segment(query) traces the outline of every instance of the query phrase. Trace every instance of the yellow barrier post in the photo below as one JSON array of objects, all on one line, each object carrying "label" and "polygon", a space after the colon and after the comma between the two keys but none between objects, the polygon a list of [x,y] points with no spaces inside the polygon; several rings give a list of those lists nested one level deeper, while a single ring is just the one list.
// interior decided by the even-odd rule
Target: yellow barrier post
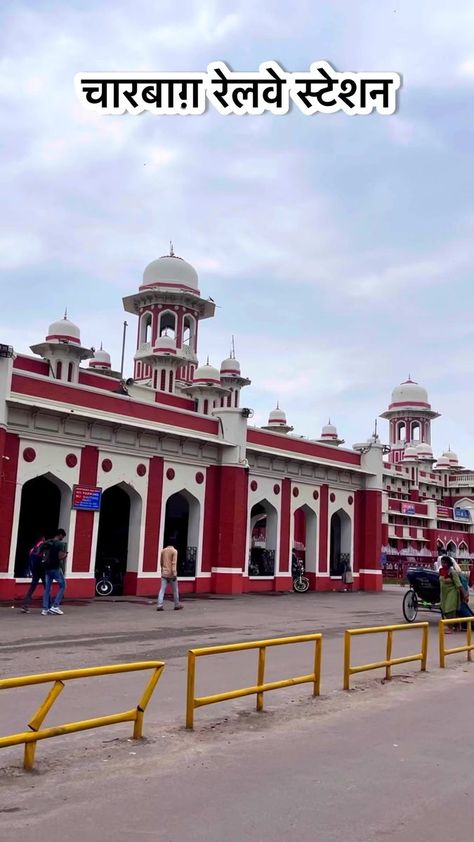
[{"label": "yellow barrier post", "polygon": [[[439,623],[439,656],[440,668],[445,668],[445,659],[447,655],[467,652],[467,659],[470,663],[472,659],[471,653],[474,649],[472,642],[472,624],[474,617],[456,617],[458,618],[442,619]],[[457,646],[446,650],[445,626],[454,625],[459,625],[466,622],[466,645],[462,646]]]},{"label": "yellow barrier post", "polygon": [[[399,624],[395,625],[346,630],[344,634],[344,653],[343,686],[344,690],[349,690],[351,675],[364,671],[385,668],[387,681],[391,679],[391,667],[395,665],[417,661],[421,662],[421,671],[426,671],[428,646],[428,632],[429,626],[427,622],[409,624]],[[351,639],[354,636],[364,635],[372,633],[387,633],[386,652],[385,660],[373,663],[355,666],[351,666]],[[414,628],[422,628],[422,635],[421,652],[415,655],[392,658],[393,631],[402,631]]]},{"label": "yellow barrier post", "polygon": [[[118,723],[130,721],[134,723],[133,737],[137,739],[142,736],[143,718],[144,712],[164,668],[164,662],[158,661],[142,662],[78,669],[24,676],[0,680],[0,690],[55,682],[29,723],[31,731],[15,734],[0,738],[0,748],[16,745],[24,744],[24,768],[30,770],[33,766],[37,742],[44,739]],[[138,671],[154,670],[136,708],[118,713],[46,728],[41,727],[45,718],[64,687],[64,682],[69,680]]]},{"label": "yellow barrier post", "polygon": [[[186,728],[192,730],[194,726],[194,710],[198,707],[215,703],[239,698],[249,695],[257,695],[256,709],[262,712],[264,704],[264,692],[305,683],[313,683],[313,696],[319,695],[322,645],[322,633],[316,633],[289,637],[225,645],[189,650],[188,655],[188,665],[186,711]],[[259,649],[257,673],[257,684],[253,686],[203,697],[195,697],[195,682],[196,658],[209,655],[248,650]],[[304,642],[314,642],[315,648],[312,674],[271,682],[265,684],[265,665],[266,649],[271,646],[284,645]]]}]

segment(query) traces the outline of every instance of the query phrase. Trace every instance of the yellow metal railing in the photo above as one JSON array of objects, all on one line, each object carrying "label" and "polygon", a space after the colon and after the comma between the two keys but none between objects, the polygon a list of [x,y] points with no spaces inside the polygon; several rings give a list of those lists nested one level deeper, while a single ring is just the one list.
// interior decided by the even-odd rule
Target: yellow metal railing
[{"label": "yellow metal railing", "polygon": [[[344,662],[343,689],[348,690],[350,686],[350,676],[357,673],[381,668],[385,668],[387,680],[391,679],[391,667],[395,665],[417,661],[421,661],[421,671],[426,671],[428,644],[428,633],[429,625],[427,621],[418,623],[353,629],[346,630],[344,636]],[[353,636],[387,632],[386,651],[386,656],[384,660],[378,662],[355,666],[351,666],[351,641]],[[405,631],[414,628],[422,628],[422,641],[421,652],[415,655],[392,658],[393,631]]]},{"label": "yellow metal railing", "polygon": [[[188,657],[186,723],[186,729],[194,729],[194,710],[199,707],[251,695],[257,695],[256,710],[262,712],[264,705],[264,692],[305,683],[313,683],[313,696],[318,696],[320,692],[320,683],[322,644],[322,633],[311,634],[202,648],[189,650]],[[204,656],[247,650],[258,649],[257,685],[245,688],[202,697],[195,697],[196,658]],[[265,683],[265,671],[266,651],[267,647],[314,641],[315,647],[314,652],[313,673],[288,679]]]},{"label": "yellow metal railing", "polygon": [[[459,617],[451,619],[444,619],[439,622],[439,662],[440,668],[445,668],[445,656],[453,654],[466,652],[468,661],[472,661],[471,652],[474,648],[472,641],[472,624],[474,617]],[[467,623],[466,634],[466,645],[446,649],[445,632],[445,626],[450,625],[459,625],[462,623]]]},{"label": "yellow metal railing", "polygon": [[[164,668],[164,662],[158,661],[141,662],[61,671],[4,679],[0,680],[0,690],[54,682],[48,694],[28,724],[30,731],[20,733],[0,738],[0,748],[16,745],[24,744],[24,768],[29,770],[33,768],[37,741],[61,735],[128,721],[134,722],[133,739],[139,739],[142,735],[144,713],[150,699]],[[65,686],[64,682],[70,680],[145,670],[154,670],[136,707],[127,711],[46,728],[41,728],[42,723]]]}]

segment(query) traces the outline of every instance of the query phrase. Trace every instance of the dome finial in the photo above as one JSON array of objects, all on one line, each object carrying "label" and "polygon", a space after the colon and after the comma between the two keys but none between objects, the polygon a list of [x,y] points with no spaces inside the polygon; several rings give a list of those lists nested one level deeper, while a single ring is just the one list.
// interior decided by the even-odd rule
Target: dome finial
[{"label": "dome finial", "polygon": [[331,420],[329,416],[328,421],[329,426],[331,424]]},{"label": "dome finial", "polygon": [[234,335],[232,335],[231,351],[230,356],[231,359],[235,359],[235,346]]},{"label": "dome finial", "polygon": [[68,318],[68,311],[67,306],[66,304],[64,315],[64,320],[67,320]]},{"label": "dome finial", "polygon": [[174,251],[172,240],[170,240],[170,252],[169,256],[172,257],[174,257],[175,256]]},{"label": "dome finial", "polygon": [[101,340],[100,347],[101,352],[103,349],[103,343]]},{"label": "dome finial", "polygon": [[209,366],[210,364],[209,360],[209,356],[208,354],[207,359],[206,365]]},{"label": "dome finial", "polygon": [[276,405],[276,409],[278,410],[280,409],[279,404],[279,400],[278,400]]}]

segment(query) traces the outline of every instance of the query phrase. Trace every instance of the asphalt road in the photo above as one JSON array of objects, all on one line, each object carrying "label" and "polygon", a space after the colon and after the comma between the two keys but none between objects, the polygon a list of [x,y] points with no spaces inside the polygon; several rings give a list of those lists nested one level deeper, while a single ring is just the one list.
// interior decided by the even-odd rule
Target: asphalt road
[{"label": "asphalt road", "polygon": [[[401,590],[392,588],[380,595],[336,594],[188,600],[184,611],[156,613],[146,601],[66,606],[64,617],[25,616],[8,607],[0,609],[4,675],[161,657],[168,663],[145,719],[145,741],[132,743],[128,724],[39,743],[36,772],[26,775],[21,769],[21,748],[2,749],[0,783],[1,838],[5,841],[39,839],[102,842],[147,838],[177,841],[283,840],[296,833],[300,839],[328,842],[350,834],[352,842],[405,841],[408,835],[436,842],[451,833],[471,830],[473,817],[470,764],[474,739],[469,730],[474,669],[455,656],[446,672],[436,669],[435,621],[432,617],[430,673],[418,674],[416,665],[402,665],[392,684],[384,684],[378,671],[356,676],[351,694],[340,692],[342,673],[342,636],[344,628],[400,622]],[[324,634],[322,698],[311,700],[307,685],[266,695],[266,712],[256,715],[252,697],[198,710],[195,733],[184,732],[185,654],[188,647],[322,630]],[[92,679],[67,686],[47,724],[128,708],[138,698],[136,677],[122,676],[118,679]],[[206,658],[199,665],[199,693],[248,685],[255,680],[256,652]],[[35,705],[32,688],[1,695],[0,733],[22,730]],[[306,644],[271,652],[268,680],[308,672],[312,654]],[[353,658],[363,661],[383,657],[384,641],[376,636],[358,639]],[[414,651],[417,631],[403,632],[398,651]]]}]

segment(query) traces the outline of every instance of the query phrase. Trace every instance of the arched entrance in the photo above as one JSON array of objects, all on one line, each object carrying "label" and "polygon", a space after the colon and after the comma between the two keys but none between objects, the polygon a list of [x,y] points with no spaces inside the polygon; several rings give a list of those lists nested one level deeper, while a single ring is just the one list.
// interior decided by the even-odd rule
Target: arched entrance
[{"label": "arched entrance", "polygon": [[277,509],[265,499],[252,507],[250,517],[250,547],[248,572],[250,577],[263,576],[273,576],[275,571],[275,561],[277,541],[278,519]]},{"label": "arched entrance", "polygon": [[294,511],[294,521],[293,550],[298,559],[303,560],[306,571],[316,573],[317,541],[317,518],[316,513],[307,505],[305,504]]},{"label": "arched entrance", "polygon": [[163,546],[172,543],[178,551],[178,577],[194,577],[196,573],[197,556],[199,541],[200,513],[200,503],[188,490],[182,490],[169,497],[166,504],[165,523],[164,527]]},{"label": "arched entrance", "polygon": [[141,498],[137,491],[125,483],[121,483],[110,487],[103,492],[102,497],[96,551],[95,567],[97,576],[101,575],[106,565],[110,565],[114,586],[114,593],[121,593],[123,589],[123,578],[126,572],[137,571],[139,558],[140,544]]},{"label": "arched entrance", "polygon": [[453,541],[449,541],[447,544],[446,549],[446,553],[454,558],[456,555],[456,549],[457,551],[456,545]]},{"label": "arched entrance", "polygon": [[345,566],[347,562],[351,563],[351,520],[348,514],[344,510],[340,509],[332,515],[330,525],[330,576],[342,576]]},{"label": "arched entrance", "polygon": [[40,537],[51,538],[59,527],[63,528],[68,532],[71,501],[71,491],[67,485],[52,475],[46,474],[27,481],[23,486],[21,497],[20,511],[18,527],[14,574],[18,578],[25,577],[28,573],[28,555],[31,548]]}]

